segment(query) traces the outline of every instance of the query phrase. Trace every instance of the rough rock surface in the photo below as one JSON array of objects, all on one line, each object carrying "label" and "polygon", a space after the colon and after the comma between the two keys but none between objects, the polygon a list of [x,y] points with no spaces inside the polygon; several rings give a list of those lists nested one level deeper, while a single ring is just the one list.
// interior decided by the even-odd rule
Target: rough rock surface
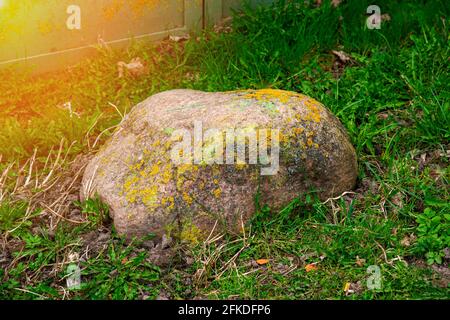
[{"label": "rough rock surface", "polygon": [[[84,174],[81,198],[85,199],[96,194],[109,206],[117,231],[130,237],[155,233],[160,240],[164,234],[181,238],[186,241],[196,242],[208,236],[216,225],[215,231],[225,228],[238,231],[255,211],[255,196],[259,188],[259,203],[268,205],[276,211],[304,192],[316,190],[321,198],[335,196],[354,187],[357,174],[356,154],[341,123],[320,103],[302,94],[278,90],[266,89],[216,93],[211,93],[189,90],[173,90],[154,95],[133,108],[110,139],[90,162]],[[261,175],[262,164],[249,164],[248,156],[245,164],[208,164],[203,163],[177,164],[172,161],[171,152],[178,141],[173,139],[174,130],[186,129],[193,133],[195,121],[201,121],[204,130],[217,127],[221,132],[231,128],[246,130],[267,129],[280,131],[280,163],[278,172],[273,175]],[[202,145],[205,151],[209,140],[205,139]],[[272,146],[268,130],[267,145]]]}]

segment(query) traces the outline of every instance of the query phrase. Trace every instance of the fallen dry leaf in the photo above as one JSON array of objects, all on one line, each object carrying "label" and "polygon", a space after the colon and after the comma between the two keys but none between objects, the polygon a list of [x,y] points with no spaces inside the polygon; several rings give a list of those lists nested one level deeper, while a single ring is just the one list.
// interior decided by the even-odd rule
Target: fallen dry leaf
[{"label": "fallen dry leaf", "polygon": [[403,197],[401,193],[397,193],[391,200],[392,203],[399,209],[403,208]]},{"label": "fallen dry leaf", "polygon": [[387,14],[382,14],[381,17],[381,21],[390,21],[391,19],[390,15],[386,13]]},{"label": "fallen dry leaf", "polygon": [[343,291],[347,293],[348,291],[349,293],[351,283],[347,282],[348,283],[345,283],[343,290]]},{"label": "fallen dry leaf", "polygon": [[401,240],[401,244],[404,246],[409,247],[410,245],[410,241],[408,236],[406,236]]},{"label": "fallen dry leaf", "polygon": [[140,76],[145,74],[148,73],[148,70],[143,63],[140,58],[133,58],[129,64],[122,61],[121,61],[117,63],[118,67],[119,78],[121,78],[125,75],[125,71],[127,71],[133,76]]},{"label": "fallen dry leaf", "polygon": [[351,59],[348,54],[342,51],[331,50],[333,51],[331,52],[338,57],[343,63],[347,63],[347,62],[351,61]]},{"label": "fallen dry leaf", "polygon": [[355,262],[359,267],[363,267],[365,265],[366,261],[367,260],[359,258],[359,256],[356,257],[356,262]]},{"label": "fallen dry leaf", "polygon": [[268,259],[259,259],[255,261],[257,262],[256,263],[259,265],[264,265],[270,262],[269,261]]},{"label": "fallen dry leaf", "polygon": [[391,234],[395,236],[397,235],[398,229],[397,228],[393,228],[391,231]]},{"label": "fallen dry leaf", "polygon": [[359,281],[356,283],[351,283],[349,282],[345,283],[343,290],[344,291],[346,296],[353,294],[360,294],[363,290],[363,288],[360,282]]},{"label": "fallen dry leaf", "polygon": [[401,244],[406,247],[412,246],[410,245],[415,241],[416,237],[414,234],[409,235],[411,236],[406,235],[401,241]]},{"label": "fallen dry leaf", "polygon": [[389,116],[389,113],[387,112],[383,112],[379,113],[376,115],[378,119],[382,120],[382,119],[386,120]]},{"label": "fallen dry leaf", "polygon": [[228,17],[223,19],[218,23],[214,25],[213,29],[215,33],[230,33],[232,30],[232,22],[233,18],[232,17]]},{"label": "fallen dry leaf", "polygon": [[305,267],[306,272],[310,272],[318,269],[317,265],[315,264],[317,263],[310,263],[312,264],[307,264]]},{"label": "fallen dry leaf", "polygon": [[179,42],[183,41],[188,40],[190,39],[190,35],[188,34],[184,34],[186,35],[178,36],[171,36],[173,35],[169,36],[169,38],[170,40],[175,42]]},{"label": "fallen dry leaf", "polygon": [[335,7],[336,8],[341,2],[343,0],[332,0],[331,2],[334,8]]}]

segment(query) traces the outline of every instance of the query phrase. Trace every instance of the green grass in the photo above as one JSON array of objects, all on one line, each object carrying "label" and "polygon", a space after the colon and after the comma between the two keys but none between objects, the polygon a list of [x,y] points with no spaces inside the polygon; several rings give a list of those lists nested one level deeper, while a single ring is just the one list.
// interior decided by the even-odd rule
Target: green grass
[{"label": "green grass", "polygon": [[[107,209],[97,199],[71,204],[71,210],[78,208],[86,222],[77,224],[62,220],[53,231],[41,216],[42,207],[30,207],[26,197],[6,193],[0,205],[0,230],[12,255],[0,256],[1,272],[0,297],[10,299],[144,299],[164,295],[171,298],[322,299],[448,299],[448,277],[436,271],[439,265],[449,266],[443,249],[450,247],[449,208],[450,91],[449,84],[449,9],[445,1],[380,1],[381,10],[392,18],[378,30],[367,30],[364,13],[370,1],[347,1],[333,9],[327,1],[320,7],[304,5],[304,1],[277,1],[271,8],[245,11],[245,16],[235,16],[232,33],[206,32],[185,44],[165,42],[159,45],[134,43],[126,50],[99,52],[98,57],[82,62],[76,67],[59,73],[35,77],[2,70],[0,85],[0,171],[15,162],[8,174],[8,191],[13,189],[22,165],[36,152],[37,169],[47,173],[46,158],[55,159],[62,138],[65,168],[78,154],[94,152],[109,135],[110,130],[132,106],[154,93],[173,88],[190,88],[213,91],[271,87],[305,93],[320,101],[339,117],[349,133],[359,158],[358,186],[354,193],[322,204],[313,194],[299,197],[279,213],[263,206],[247,226],[245,237],[226,236],[220,240],[195,246],[177,242],[175,255],[169,265],[159,268],[151,264],[145,238],[128,244],[115,234],[107,215]],[[64,293],[67,255],[79,252],[83,283],[81,289]],[[117,78],[116,63],[134,58],[144,59],[150,71],[149,76]],[[111,233],[94,255],[82,256],[86,249],[85,235],[100,229]],[[367,267],[377,265],[381,271],[382,289],[370,290],[366,287]],[[330,50],[343,50],[353,61],[343,67]],[[305,266],[313,263],[318,268],[307,273]],[[354,291],[350,295],[343,291],[347,283]],[[267,264],[257,265],[257,259],[269,259]],[[60,106],[69,101],[73,112]]]}]

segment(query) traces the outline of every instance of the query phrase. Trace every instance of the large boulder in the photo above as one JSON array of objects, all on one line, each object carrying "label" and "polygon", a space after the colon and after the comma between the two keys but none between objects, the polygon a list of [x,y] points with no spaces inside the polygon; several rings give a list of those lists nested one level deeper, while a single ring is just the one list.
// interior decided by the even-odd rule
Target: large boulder
[{"label": "large boulder", "polygon": [[[195,242],[205,238],[213,231],[225,230],[238,231],[254,212],[256,199],[261,206],[267,204],[276,211],[300,195],[314,190],[322,199],[340,194],[354,187],[357,174],[357,163],[355,151],[340,121],[317,101],[301,94],[278,90],[267,89],[211,93],[189,90],[173,90],[154,95],[133,108],[110,139],[88,165],[83,178],[81,198],[84,199],[98,195],[109,207],[117,231],[129,237],[146,235],[152,233],[161,239],[163,235],[177,236],[184,240]],[[236,149],[234,143],[233,132],[236,139]]]}]

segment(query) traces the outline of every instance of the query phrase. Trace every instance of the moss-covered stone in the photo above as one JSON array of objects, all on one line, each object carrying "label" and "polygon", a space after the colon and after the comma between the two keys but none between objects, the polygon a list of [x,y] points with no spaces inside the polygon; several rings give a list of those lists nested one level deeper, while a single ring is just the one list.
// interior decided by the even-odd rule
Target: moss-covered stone
[{"label": "moss-covered stone", "polygon": [[[83,177],[82,199],[98,194],[111,207],[111,214],[118,232],[131,236],[155,233],[160,236],[170,231],[172,236],[177,236],[192,244],[209,234],[215,225],[217,232],[225,228],[239,232],[243,222],[247,221],[254,212],[254,195],[260,190],[260,201],[275,209],[280,208],[302,193],[316,189],[322,198],[336,195],[353,187],[356,179],[357,169],[355,152],[341,124],[322,104],[302,94],[280,90],[266,89],[215,93],[210,93],[188,90],[174,90],[158,94],[137,105],[123,121],[113,136],[89,164]],[[224,133],[231,128],[241,130],[245,134],[255,131],[259,144],[263,139],[270,148],[273,130],[280,130],[280,167],[277,174],[270,176],[261,176],[261,163],[249,165],[248,153],[242,163],[226,164],[209,164],[205,161],[177,164],[172,161],[171,152],[177,140],[173,139],[173,133],[180,129],[193,130],[195,121],[202,121],[203,131],[213,128]],[[217,136],[213,136],[203,142],[203,150],[214,155]],[[262,136],[258,129],[267,129],[267,134]],[[226,157],[224,148],[222,156]]]}]

